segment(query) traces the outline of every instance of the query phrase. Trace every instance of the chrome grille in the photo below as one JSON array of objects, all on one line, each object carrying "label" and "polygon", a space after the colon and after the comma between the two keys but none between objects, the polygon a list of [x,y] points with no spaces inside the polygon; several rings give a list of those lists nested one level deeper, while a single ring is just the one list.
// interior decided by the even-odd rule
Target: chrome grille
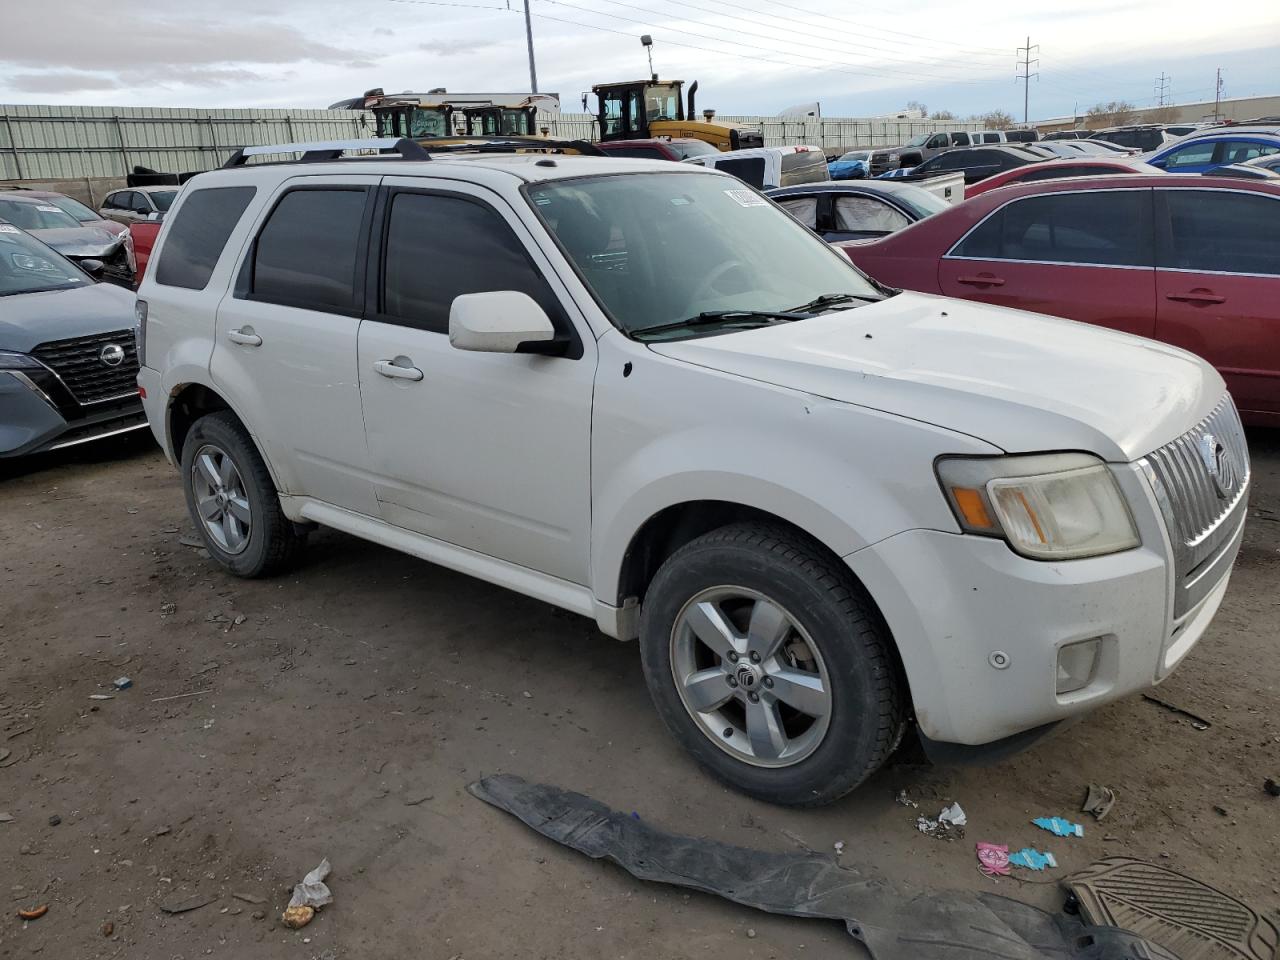
[{"label": "chrome grille", "polygon": [[889,151],[877,151],[872,153],[869,162],[869,168],[871,176],[877,176],[899,166],[891,158]]},{"label": "chrome grille", "polygon": [[[1207,580],[1199,574],[1233,544],[1247,501],[1250,467],[1247,442],[1234,404],[1228,394],[1208,416],[1186,433],[1141,460],[1159,500],[1173,546],[1178,589],[1175,598],[1175,617],[1180,617],[1212,589],[1218,578]],[[1228,482],[1227,474],[1234,474],[1234,483]]]},{"label": "chrome grille", "polygon": [[[80,404],[97,403],[136,393],[138,368],[135,337],[131,330],[122,330],[95,335],[48,342],[37,346],[31,354],[55,373]],[[101,360],[102,349],[109,344],[118,345],[124,351],[124,360],[112,367]]]}]

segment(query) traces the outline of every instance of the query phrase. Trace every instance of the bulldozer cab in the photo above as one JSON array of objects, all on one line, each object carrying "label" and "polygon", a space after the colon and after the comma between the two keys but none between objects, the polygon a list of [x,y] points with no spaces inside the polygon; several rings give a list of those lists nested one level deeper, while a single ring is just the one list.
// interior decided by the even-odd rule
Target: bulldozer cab
[{"label": "bulldozer cab", "polygon": [[663,81],[650,80],[597,85],[592,88],[598,99],[598,120],[601,141],[651,138],[650,125],[662,121],[684,121],[685,113],[681,92],[684,81]]},{"label": "bulldozer cab", "polygon": [[443,137],[452,134],[452,107],[446,104],[442,105],[424,106],[415,102],[385,104],[373,107],[377,133],[379,137],[403,137],[414,139]]},{"label": "bulldozer cab", "polygon": [[508,107],[488,105],[462,108],[467,136],[535,136],[537,132],[536,121],[537,107],[533,105],[522,107]]}]

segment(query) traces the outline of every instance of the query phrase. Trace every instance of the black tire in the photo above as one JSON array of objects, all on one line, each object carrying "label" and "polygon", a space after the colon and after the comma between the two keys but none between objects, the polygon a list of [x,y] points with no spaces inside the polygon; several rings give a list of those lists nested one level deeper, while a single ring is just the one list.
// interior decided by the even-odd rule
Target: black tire
[{"label": "black tire", "polygon": [[[211,557],[230,573],[243,578],[267,577],[285,571],[295,563],[305,543],[306,534],[295,526],[283,513],[277,491],[265,464],[244,427],[231,411],[221,411],[201,417],[191,427],[184,442],[181,459],[181,475],[189,514]],[[197,452],[207,444],[213,444],[230,457],[240,475],[252,515],[247,544],[238,552],[232,553],[222,548],[209,533],[197,509],[192,477]]]},{"label": "black tire", "polygon": [[[783,526],[752,522],[726,526],[699,537],[674,552],[661,567],[646,592],[640,620],[641,652],[646,681],[658,712],[676,739],[712,774],[734,788],[766,802],[794,806],[819,806],[838,800],[876,771],[896,748],[905,730],[908,700],[888,630],[872,600],[850,572],[815,542]],[[681,610],[700,592],[724,585],[742,586],[784,606],[819,649],[831,680],[831,719],[819,745],[791,766],[760,767],[736,758],[712,740],[684,706],[672,670],[672,633]]]}]

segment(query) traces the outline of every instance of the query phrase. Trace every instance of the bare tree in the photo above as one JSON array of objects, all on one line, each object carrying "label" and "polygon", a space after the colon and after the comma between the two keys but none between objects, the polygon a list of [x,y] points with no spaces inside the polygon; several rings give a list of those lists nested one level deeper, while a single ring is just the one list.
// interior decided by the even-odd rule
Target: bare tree
[{"label": "bare tree", "polygon": [[987,129],[998,130],[1004,130],[1014,126],[1014,120],[1011,114],[1003,110],[995,109],[984,114],[979,118]]},{"label": "bare tree", "polygon": [[954,112],[944,109],[945,110],[935,111],[932,115],[932,119],[941,120],[953,121],[958,119]]},{"label": "bare tree", "polygon": [[927,118],[929,115],[926,104],[916,100],[911,100],[906,103],[903,111],[919,111],[922,117]]},{"label": "bare tree", "polygon": [[1127,125],[1134,121],[1136,113],[1132,104],[1125,101],[1113,101],[1104,104],[1100,103],[1090,108],[1086,114],[1085,123],[1086,128],[1095,129]]}]

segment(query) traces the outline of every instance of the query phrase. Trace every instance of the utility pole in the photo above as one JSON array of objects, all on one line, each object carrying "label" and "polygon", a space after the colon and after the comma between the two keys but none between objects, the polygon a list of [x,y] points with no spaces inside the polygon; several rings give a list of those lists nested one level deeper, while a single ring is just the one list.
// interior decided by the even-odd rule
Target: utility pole
[{"label": "utility pole", "polygon": [[1220,117],[1220,108],[1223,83],[1221,75],[1221,68],[1219,67],[1216,72],[1215,97],[1214,120],[1217,121]]},{"label": "utility pole", "polygon": [[1038,78],[1038,72],[1031,74],[1030,67],[1034,64],[1038,64],[1038,57],[1032,60],[1031,55],[1033,51],[1038,53],[1038,45],[1032,46],[1030,36],[1026,37],[1026,46],[1016,49],[1021,58],[1018,62],[1021,72],[1016,74],[1016,79],[1024,80],[1024,124],[1029,123],[1029,81],[1033,75]]},{"label": "utility pole", "polygon": [[528,54],[531,92],[538,93],[531,21],[531,0],[524,0],[524,8]]},{"label": "utility pole", "polygon": [[1160,76],[1156,81],[1156,86],[1155,90],[1157,99],[1157,107],[1163,107],[1167,105],[1168,89],[1171,78],[1162,72]]}]

